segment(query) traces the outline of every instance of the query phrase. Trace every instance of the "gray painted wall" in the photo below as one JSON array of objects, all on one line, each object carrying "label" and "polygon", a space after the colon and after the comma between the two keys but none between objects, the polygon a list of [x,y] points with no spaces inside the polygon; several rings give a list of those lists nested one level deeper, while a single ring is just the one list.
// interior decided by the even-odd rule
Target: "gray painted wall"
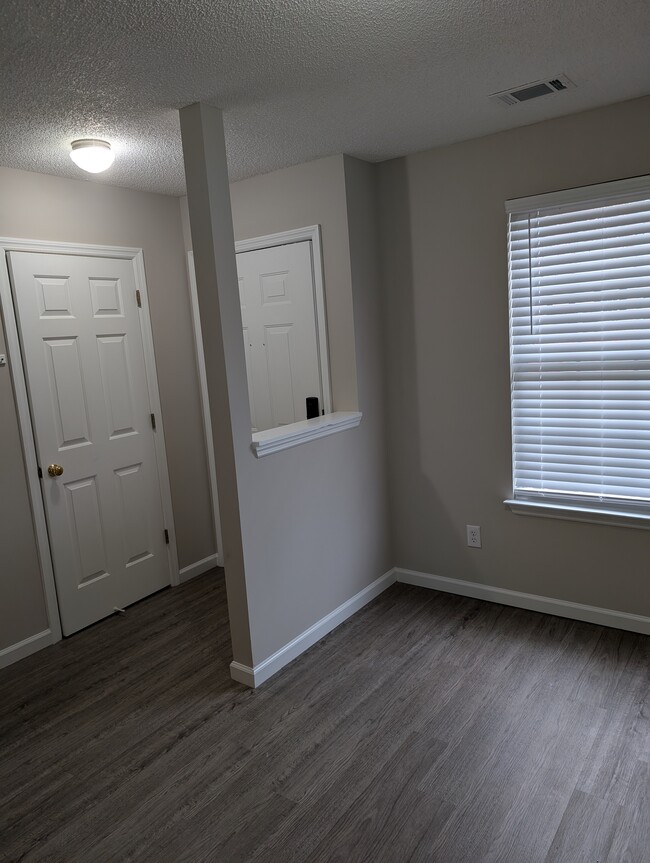
[{"label": "gray painted wall", "polygon": [[[327,304],[334,409],[353,409],[358,405],[365,415],[360,427],[255,461],[249,464],[248,538],[247,585],[254,665],[267,657],[391,568],[387,491],[383,444],[380,337],[374,307],[379,292],[370,261],[376,249],[373,228],[359,229],[359,219],[372,212],[368,174],[351,160],[336,157],[234,184],[231,188],[235,237],[256,236],[315,223],[322,225],[325,291]],[[350,236],[356,236],[362,244],[350,258]],[[351,175],[356,181],[345,185]]]},{"label": "gray painted wall", "polygon": [[239,453],[238,480],[246,570],[246,585],[253,665],[262,661],[391,568],[383,410],[383,382],[377,264],[377,233],[374,167],[340,155],[235,183],[230,187],[236,240],[317,224],[321,224],[334,410],[360,409],[365,413],[360,427],[257,460],[251,452],[247,435],[245,450]]},{"label": "gray painted wall", "polygon": [[[213,532],[186,275],[178,200],[172,197],[128,190],[91,183],[0,168],[0,237],[143,247],[168,456],[180,565],[186,566],[214,553]],[[46,628],[43,594],[37,562],[9,371],[0,368],[0,472],[2,487],[0,510],[0,649]]]},{"label": "gray painted wall", "polygon": [[[395,563],[401,567],[650,616],[648,577],[650,535],[647,531],[519,516],[507,511],[501,502],[511,494],[506,235],[505,199],[650,173],[650,97],[410,156],[380,165],[385,321],[389,402],[389,444]],[[482,525],[483,549],[466,548],[465,524]]]}]

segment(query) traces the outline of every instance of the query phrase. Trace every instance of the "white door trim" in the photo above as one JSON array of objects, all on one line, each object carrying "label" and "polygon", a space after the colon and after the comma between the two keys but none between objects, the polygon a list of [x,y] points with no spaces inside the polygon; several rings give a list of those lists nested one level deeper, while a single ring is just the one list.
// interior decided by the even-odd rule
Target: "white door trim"
[{"label": "white door trim", "polygon": [[157,420],[157,430],[154,436],[157,466],[159,475],[164,519],[169,534],[168,557],[171,585],[180,584],[176,542],[162,416],[156,371],[151,324],[142,250],[137,248],[90,245],[19,239],[0,237],[0,302],[4,315],[9,365],[16,400],[19,428],[26,466],[28,487],[33,516],[49,625],[53,641],[61,640],[61,628],[52,561],[38,470],[38,465],[16,314],[9,276],[7,251],[63,254],[122,259],[133,261],[135,283],[142,300],[140,319],[143,342],[149,399]]},{"label": "white door trim", "polygon": [[323,408],[326,415],[332,413],[332,402],[328,350],[326,310],[324,288],[322,250],[320,224],[294,229],[259,237],[236,241],[235,246],[236,253],[252,251],[306,241],[310,241],[316,317],[317,341],[317,348],[323,396]]},{"label": "white door trim", "polygon": [[[215,564],[222,567],[224,564],[222,548],[222,538],[214,450],[210,409],[200,315],[193,252],[189,250],[187,254],[188,268],[188,279],[190,291],[190,302],[200,394],[207,457],[209,472],[211,499],[214,523],[216,550]],[[180,573],[182,581],[184,573]]]}]

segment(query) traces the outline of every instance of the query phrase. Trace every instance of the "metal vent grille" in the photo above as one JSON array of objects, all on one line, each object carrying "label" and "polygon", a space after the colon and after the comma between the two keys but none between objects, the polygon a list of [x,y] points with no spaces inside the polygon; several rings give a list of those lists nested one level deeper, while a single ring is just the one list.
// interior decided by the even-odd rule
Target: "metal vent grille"
[{"label": "metal vent grille", "polygon": [[563,74],[547,80],[532,82],[517,87],[491,94],[489,98],[493,101],[508,106],[515,105],[549,95],[554,95],[565,90],[575,88],[575,84],[565,75]]}]

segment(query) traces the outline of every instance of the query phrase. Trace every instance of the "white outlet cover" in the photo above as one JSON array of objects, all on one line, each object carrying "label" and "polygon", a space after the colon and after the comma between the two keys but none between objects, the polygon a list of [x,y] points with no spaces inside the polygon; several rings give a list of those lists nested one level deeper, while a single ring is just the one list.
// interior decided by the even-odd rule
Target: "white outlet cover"
[{"label": "white outlet cover", "polygon": [[476,525],[466,525],[467,533],[467,543],[468,547],[481,548],[481,530],[480,526]]}]

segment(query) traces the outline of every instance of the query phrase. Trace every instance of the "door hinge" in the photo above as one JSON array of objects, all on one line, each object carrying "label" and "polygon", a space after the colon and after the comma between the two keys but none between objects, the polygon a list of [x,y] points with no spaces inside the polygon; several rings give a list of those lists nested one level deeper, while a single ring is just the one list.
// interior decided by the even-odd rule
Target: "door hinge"
[{"label": "door hinge", "polygon": [[156,430],[156,423],[155,414],[153,413],[150,414],[151,421],[151,425],[153,430]]},{"label": "door hinge", "polygon": [[140,309],[142,307],[140,290],[136,288],[136,299],[137,305]]},{"label": "door hinge", "polygon": [[38,466],[37,470],[38,474],[38,478],[41,479],[43,478],[43,474],[42,470],[40,466]]},{"label": "door hinge", "polygon": [[169,545],[170,541],[168,529],[164,529],[165,543]]}]

